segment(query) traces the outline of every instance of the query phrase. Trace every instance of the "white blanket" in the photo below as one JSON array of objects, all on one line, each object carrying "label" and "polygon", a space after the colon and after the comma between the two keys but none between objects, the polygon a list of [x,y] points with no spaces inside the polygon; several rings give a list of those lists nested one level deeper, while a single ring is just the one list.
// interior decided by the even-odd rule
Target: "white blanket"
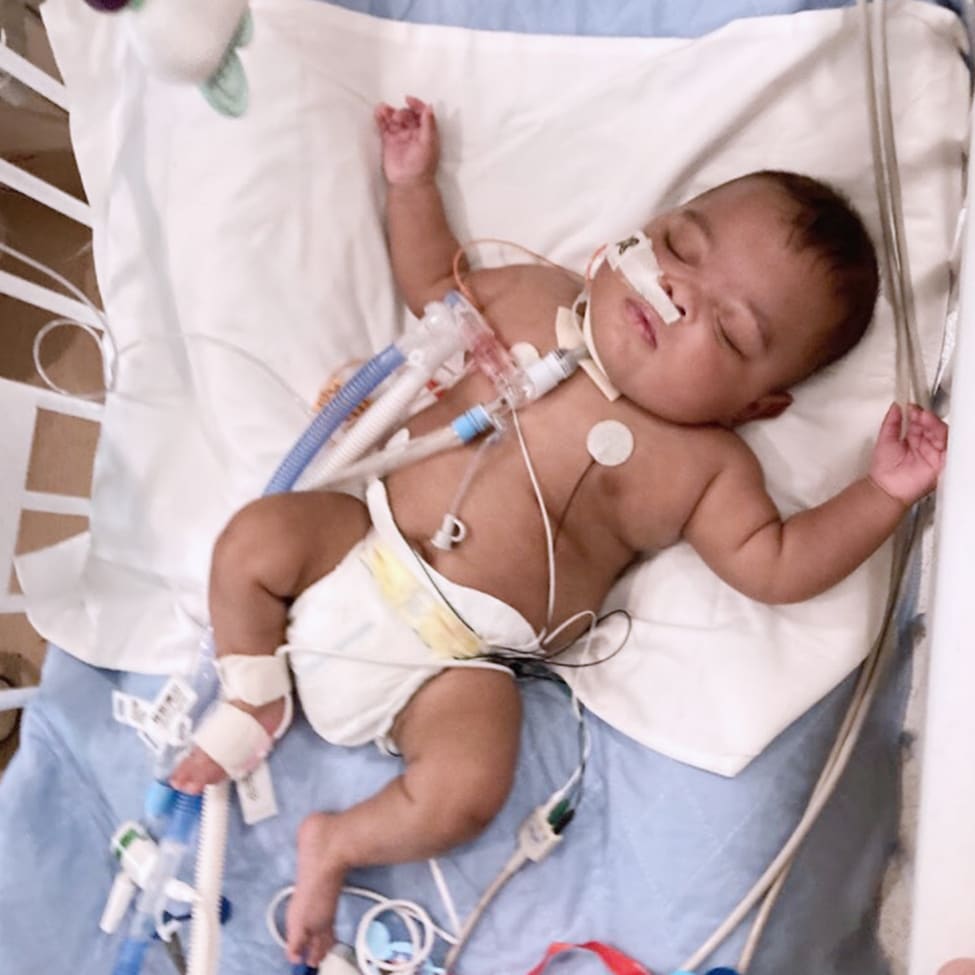
[{"label": "white blanket", "polygon": [[[95,219],[96,266],[107,315],[123,351],[118,389],[109,399],[97,457],[90,533],[19,561],[32,621],[44,636],[94,664],[156,673],[190,667],[205,611],[205,583],[213,538],[234,509],[256,494],[308,418],[307,408],[334,366],[385,345],[407,321],[393,288],[382,228],[382,185],[371,107],[413,93],[436,103],[443,140],[442,187],[459,237],[504,236],[578,269],[596,245],[646,221],[653,212],[734,175],[764,167],[792,168],[830,179],[852,196],[878,238],[857,13],[843,10],[744,20],[699,40],[527,36],[385,22],[306,0],[255,1],[255,41],[242,52],[251,87],[251,109],[240,121],[218,117],[195,91],[148,79],[134,60],[117,17],[98,16],[75,0],[48,0],[44,13],[72,101],[72,134]],[[680,544],[633,570],[612,592],[609,605],[626,605],[637,618],[632,639],[614,661],[567,675],[587,706],[628,735],[681,760],[731,775],[860,662],[874,638],[887,588],[888,554],[885,550],[839,586],[806,604],[779,609],[756,605],[714,578],[688,547]],[[890,11],[890,54],[910,256],[929,366],[934,361],[945,304],[949,254],[959,202],[968,91],[956,19],[934,6],[907,2]],[[742,430],[764,464],[770,488],[785,514],[829,496],[863,469],[872,438],[894,390],[892,319],[884,300],[872,330],[847,360],[803,385],[785,416]]]}]

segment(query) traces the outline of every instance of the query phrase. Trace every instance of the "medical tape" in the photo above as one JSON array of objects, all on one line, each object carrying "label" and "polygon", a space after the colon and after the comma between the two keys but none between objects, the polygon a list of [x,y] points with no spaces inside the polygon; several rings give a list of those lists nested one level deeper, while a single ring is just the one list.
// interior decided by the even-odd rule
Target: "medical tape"
[{"label": "medical tape", "polygon": [[291,690],[290,671],[286,660],[278,656],[235,654],[217,658],[215,664],[224,693],[229,700],[239,700],[251,705],[260,706],[288,695]]},{"label": "medical tape", "polygon": [[656,258],[651,242],[642,231],[636,231],[628,237],[606,247],[605,258],[611,268],[620,272],[633,289],[646,299],[667,325],[672,325],[681,319],[681,314],[660,283],[661,270]]}]

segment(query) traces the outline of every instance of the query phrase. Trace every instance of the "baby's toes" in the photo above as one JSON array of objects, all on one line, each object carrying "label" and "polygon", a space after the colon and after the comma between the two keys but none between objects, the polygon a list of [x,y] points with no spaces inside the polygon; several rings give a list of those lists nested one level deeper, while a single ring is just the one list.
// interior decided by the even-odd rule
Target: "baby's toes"
[{"label": "baby's toes", "polygon": [[226,777],[220,766],[198,748],[193,750],[187,758],[183,760],[174,772],[170,779],[171,785],[179,791],[189,794],[198,794],[208,785],[217,783]]},{"label": "baby's toes", "polygon": [[304,963],[316,969],[334,943],[334,938],[329,929],[325,928],[312,929],[301,924],[292,924],[289,919],[288,929],[287,950],[288,961],[294,964]]}]

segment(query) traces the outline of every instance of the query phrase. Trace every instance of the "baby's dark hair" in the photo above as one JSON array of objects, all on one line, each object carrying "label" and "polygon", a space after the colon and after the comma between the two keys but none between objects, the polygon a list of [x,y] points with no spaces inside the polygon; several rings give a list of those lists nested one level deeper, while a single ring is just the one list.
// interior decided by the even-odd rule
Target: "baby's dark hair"
[{"label": "baby's dark hair", "polygon": [[817,179],[790,171],[762,170],[750,174],[744,179],[764,179],[779,187],[796,207],[790,239],[801,250],[812,250],[824,261],[832,277],[836,295],[843,309],[842,317],[824,340],[820,354],[811,371],[816,371],[841,358],[860,341],[873,316],[879,289],[879,274],[875,248],[863,221],[849,200],[835,188]]}]

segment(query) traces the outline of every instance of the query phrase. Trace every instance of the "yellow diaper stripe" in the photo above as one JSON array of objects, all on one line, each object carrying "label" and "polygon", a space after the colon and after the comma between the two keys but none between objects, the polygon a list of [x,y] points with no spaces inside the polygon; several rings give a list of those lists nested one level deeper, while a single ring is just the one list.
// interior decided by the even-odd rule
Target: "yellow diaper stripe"
[{"label": "yellow diaper stripe", "polygon": [[365,564],[371,573],[384,600],[416,633],[436,657],[443,659],[468,659],[484,653],[486,644],[455,613],[423,585],[403,562],[386,546],[379,541],[366,546],[362,556]]}]

